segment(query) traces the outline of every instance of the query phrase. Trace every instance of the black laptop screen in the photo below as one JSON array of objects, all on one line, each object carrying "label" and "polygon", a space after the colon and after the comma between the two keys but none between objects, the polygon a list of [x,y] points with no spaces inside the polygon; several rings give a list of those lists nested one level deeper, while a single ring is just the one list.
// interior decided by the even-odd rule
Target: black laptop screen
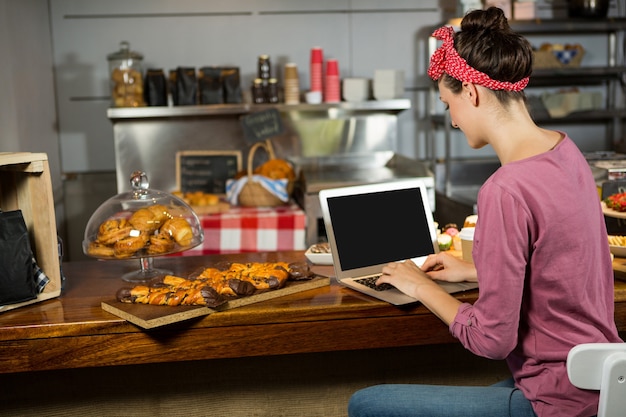
[{"label": "black laptop screen", "polygon": [[428,222],[424,209],[420,188],[409,188],[397,190],[333,197],[328,197],[328,207],[342,271],[422,256],[434,253]]}]

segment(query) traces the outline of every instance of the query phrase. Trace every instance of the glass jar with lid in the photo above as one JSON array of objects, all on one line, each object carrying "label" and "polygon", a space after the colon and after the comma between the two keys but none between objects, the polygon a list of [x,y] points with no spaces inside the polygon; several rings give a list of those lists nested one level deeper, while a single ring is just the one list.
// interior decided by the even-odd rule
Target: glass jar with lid
[{"label": "glass jar with lid", "polygon": [[142,67],[143,56],[137,52],[131,51],[129,42],[124,41],[120,43],[120,50],[110,54],[107,57],[109,64],[111,96],[111,103],[112,107],[138,107],[145,106]]}]

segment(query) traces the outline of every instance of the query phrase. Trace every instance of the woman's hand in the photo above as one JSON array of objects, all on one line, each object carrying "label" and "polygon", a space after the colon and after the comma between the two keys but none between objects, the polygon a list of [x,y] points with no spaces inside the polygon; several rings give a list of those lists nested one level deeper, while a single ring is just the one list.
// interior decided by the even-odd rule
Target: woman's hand
[{"label": "woman's hand", "polygon": [[440,253],[428,257],[420,269],[411,259],[403,262],[392,262],[382,268],[383,275],[377,280],[377,284],[387,283],[392,285],[404,293],[413,297],[424,305],[436,315],[445,323],[449,325],[453,320],[461,303],[460,301],[446,292],[435,280],[452,282],[469,281],[477,281],[476,269],[470,262],[464,261],[446,253]]},{"label": "woman's hand", "polygon": [[477,282],[477,275],[475,267],[472,263],[463,260],[444,252],[427,256],[421,268],[410,260],[402,262],[393,262],[388,264],[382,268],[383,275],[378,279],[377,284],[389,283],[404,293],[419,299],[418,295],[418,290],[421,285],[437,285],[434,280],[450,282],[460,282],[464,281]]},{"label": "woman's hand", "polygon": [[477,274],[475,266],[470,262],[458,258],[446,252],[440,252],[440,253],[428,256],[421,268],[423,272],[424,270],[432,279],[449,282],[460,282],[464,281],[477,282]]},{"label": "woman's hand", "polygon": [[382,268],[383,275],[377,280],[377,284],[387,283],[392,285],[402,292],[421,301],[420,298],[420,287],[424,285],[438,287],[434,281],[411,260],[407,260],[402,262],[393,262],[388,264]]}]

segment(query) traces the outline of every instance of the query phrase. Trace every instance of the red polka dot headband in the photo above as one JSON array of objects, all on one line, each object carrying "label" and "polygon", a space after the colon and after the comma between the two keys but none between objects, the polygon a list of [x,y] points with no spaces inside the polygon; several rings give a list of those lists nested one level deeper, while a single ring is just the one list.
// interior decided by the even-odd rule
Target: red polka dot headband
[{"label": "red polka dot headband", "polygon": [[431,35],[444,42],[431,56],[428,74],[431,79],[438,80],[445,73],[460,81],[471,82],[485,87],[494,90],[522,91],[527,85],[529,81],[528,77],[520,80],[514,83],[503,81],[492,80],[488,75],[470,66],[458,53],[454,47],[454,29],[450,26],[445,26],[437,30]]}]

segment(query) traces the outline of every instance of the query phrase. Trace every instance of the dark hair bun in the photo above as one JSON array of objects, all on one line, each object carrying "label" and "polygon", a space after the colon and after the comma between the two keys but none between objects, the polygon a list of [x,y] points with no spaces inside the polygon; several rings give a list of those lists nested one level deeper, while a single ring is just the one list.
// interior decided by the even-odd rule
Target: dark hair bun
[{"label": "dark hair bun", "polygon": [[474,32],[484,32],[488,31],[499,32],[510,32],[511,30],[506,17],[502,9],[493,6],[483,10],[475,10],[471,11],[462,19],[461,26],[461,31]]}]

